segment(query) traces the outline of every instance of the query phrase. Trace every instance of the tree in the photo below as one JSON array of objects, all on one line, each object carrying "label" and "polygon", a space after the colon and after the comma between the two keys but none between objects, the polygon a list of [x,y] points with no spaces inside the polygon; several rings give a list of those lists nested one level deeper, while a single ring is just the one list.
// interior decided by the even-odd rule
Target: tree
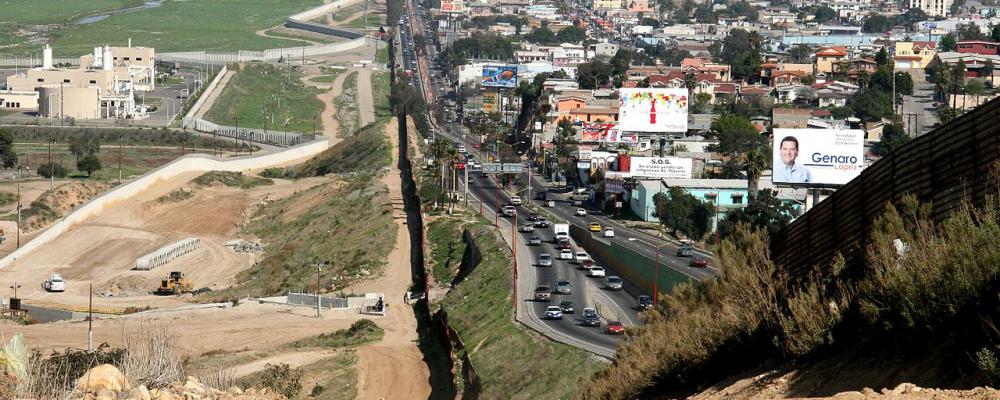
[{"label": "tree", "polygon": [[0,159],[4,168],[13,168],[17,163],[17,155],[13,148],[14,143],[13,134],[12,132],[4,128],[0,127]]},{"label": "tree", "polygon": [[883,127],[880,141],[874,144],[872,148],[872,152],[880,156],[884,156],[888,154],[911,139],[909,135],[905,131],[901,125],[897,124],[890,124]]},{"label": "tree", "polygon": [[962,24],[957,27],[957,36],[958,40],[986,40],[988,39],[987,35],[980,30],[979,26],[971,22],[967,24]]},{"label": "tree", "polygon": [[732,29],[722,42],[719,54],[719,59],[725,63],[731,65],[732,70],[732,74],[735,79],[747,79],[752,80],[759,75],[761,60],[761,52],[762,40],[757,32],[748,32],[742,29]]},{"label": "tree", "polygon": [[38,166],[37,170],[37,174],[45,178],[50,178],[54,176],[58,178],[63,178],[67,176],[68,172],[66,168],[61,165],[57,163],[48,162],[42,164]]},{"label": "tree", "polygon": [[716,15],[712,10],[712,2],[704,2],[695,9],[694,15],[696,22],[703,23],[709,23],[714,24],[718,22],[718,19]]},{"label": "tree", "polygon": [[883,117],[888,117],[892,115],[893,111],[891,100],[887,94],[878,90],[866,89],[858,91],[855,95],[848,99],[847,106],[853,110],[856,116],[864,122],[880,121]]},{"label": "tree", "polygon": [[840,120],[848,118],[854,115],[854,111],[848,107],[834,107],[829,109],[831,113],[831,116],[835,119],[840,119]]},{"label": "tree", "polygon": [[789,55],[794,62],[799,63],[807,63],[811,61],[811,55],[814,53],[809,45],[800,43],[792,46],[789,50]]},{"label": "tree", "polygon": [[954,52],[957,48],[957,41],[955,36],[953,33],[949,33],[943,36],[942,36],[939,42],[938,47],[938,52]]},{"label": "tree", "polygon": [[765,143],[766,139],[746,117],[734,115],[725,115],[712,122],[709,135],[720,140],[716,150],[722,153],[734,155],[747,153]]},{"label": "tree", "polygon": [[633,56],[633,51],[626,49],[619,49],[611,59],[610,64],[612,68],[612,73],[617,79],[619,82],[625,80],[627,72],[631,64]]},{"label": "tree", "polygon": [[698,113],[707,114],[712,112],[711,95],[707,93],[699,93],[695,95],[695,100],[692,107],[694,112]]},{"label": "tree", "polygon": [[90,155],[95,155],[98,153],[100,146],[100,142],[98,137],[92,133],[88,132],[81,136],[76,136],[70,139],[69,151],[75,156],[77,163],[83,157]]},{"label": "tree", "polygon": [[666,228],[671,229],[674,235],[680,232],[695,240],[701,239],[709,229],[714,208],[713,206],[700,200],[681,188],[675,187],[670,187],[668,193],[658,193],[653,196],[657,217],[662,225]]},{"label": "tree", "polygon": [[565,119],[559,121],[555,137],[553,139],[556,155],[562,157],[568,157],[574,151],[576,151],[576,128],[570,120]]},{"label": "tree", "polygon": [[751,195],[747,207],[730,212],[718,225],[720,239],[725,239],[734,233],[737,224],[745,224],[752,228],[766,231],[773,237],[790,223],[794,215],[795,210],[791,205],[777,198],[777,192],[770,189],[759,190],[756,195]]},{"label": "tree", "polygon": [[885,47],[883,47],[877,52],[875,57],[875,61],[878,66],[881,66],[888,65],[889,60],[887,52]]},{"label": "tree", "polygon": [[896,93],[898,94],[913,95],[913,83],[912,76],[907,72],[895,72]]},{"label": "tree", "polygon": [[865,19],[862,25],[862,31],[865,33],[883,33],[891,29],[893,22],[889,17],[880,14],[870,13]]},{"label": "tree", "polygon": [[748,2],[744,0],[730,3],[728,10],[730,15],[737,16],[742,16],[746,17],[746,21],[755,22],[758,20],[758,13],[757,9]]},{"label": "tree", "polygon": [[992,26],[990,37],[992,41],[996,42],[1000,42],[1000,24],[999,24]]},{"label": "tree", "polygon": [[822,23],[834,20],[838,16],[836,11],[825,5],[816,8],[814,15],[817,22]]},{"label": "tree", "polygon": [[77,162],[77,166],[78,170],[83,171],[87,173],[89,178],[93,172],[100,170],[102,167],[100,160],[96,156],[92,155],[86,155]]},{"label": "tree", "polygon": [[549,28],[545,27],[541,27],[533,30],[522,38],[527,41],[532,43],[541,44],[552,44],[558,42],[556,35]]},{"label": "tree", "polygon": [[587,38],[587,33],[582,29],[574,25],[562,29],[557,35],[558,40],[563,43],[579,43]]},{"label": "tree", "polygon": [[946,124],[958,117],[960,114],[958,109],[946,106],[941,108],[937,112],[937,116],[941,124]]},{"label": "tree", "polygon": [[577,80],[581,89],[596,89],[602,86],[607,86],[610,82],[610,78],[613,72],[612,65],[599,60],[594,60],[590,62],[577,65]]}]

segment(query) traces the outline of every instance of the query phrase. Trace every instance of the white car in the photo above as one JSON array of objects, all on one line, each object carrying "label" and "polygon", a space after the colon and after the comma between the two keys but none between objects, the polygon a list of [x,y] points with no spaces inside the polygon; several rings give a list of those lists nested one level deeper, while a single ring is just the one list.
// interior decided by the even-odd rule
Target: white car
[{"label": "white car", "polygon": [[64,292],[66,288],[65,280],[58,274],[53,274],[43,282],[42,286],[45,291],[52,292]]},{"label": "white car", "polygon": [[588,272],[587,276],[592,277],[605,277],[606,275],[605,269],[602,267],[596,266],[591,268]]},{"label": "white car", "polygon": [[545,319],[560,320],[563,316],[562,309],[558,306],[548,306],[545,311],[544,316]]},{"label": "white car", "polygon": [[572,251],[568,249],[564,249],[560,251],[559,256],[558,258],[562,260],[573,260],[574,256]]},{"label": "white car", "polygon": [[552,258],[550,254],[546,253],[541,253],[538,258],[536,264],[542,267],[551,267],[552,265]]},{"label": "white car", "polygon": [[532,232],[534,231],[534,227],[533,224],[532,224],[528,223],[530,224],[526,224],[519,227],[519,231],[522,232]]},{"label": "white car", "polygon": [[615,236],[615,232],[613,228],[611,227],[605,227],[603,233],[603,237],[608,238],[614,238]]},{"label": "white car", "polygon": [[520,206],[522,203],[522,199],[519,197],[521,196],[512,196],[510,200],[510,203],[515,206]]},{"label": "white car", "polygon": [[577,208],[575,212],[575,215],[578,216],[586,216],[587,214],[587,213],[586,209],[582,208]]},{"label": "white car", "polygon": [[574,258],[574,262],[578,264],[582,263],[583,261],[588,260],[590,259],[589,255],[585,252],[581,251],[579,251],[575,253]]}]

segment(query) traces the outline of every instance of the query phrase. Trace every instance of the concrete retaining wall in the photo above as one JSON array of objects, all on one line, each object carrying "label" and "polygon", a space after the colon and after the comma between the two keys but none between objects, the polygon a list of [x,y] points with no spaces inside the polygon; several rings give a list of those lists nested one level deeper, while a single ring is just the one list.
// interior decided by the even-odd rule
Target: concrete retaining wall
[{"label": "concrete retaining wall", "polygon": [[668,255],[664,254],[657,272],[655,260],[648,258],[614,242],[609,244],[602,240],[598,239],[588,230],[575,225],[570,225],[570,232],[573,239],[590,254],[597,256],[620,275],[634,284],[646,293],[652,293],[654,286],[654,277],[658,278],[657,289],[662,293],[670,293],[675,285],[687,282],[692,282],[696,280],[670,267],[666,261]]},{"label": "concrete retaining wall", "polygon": [[245,172],[307,159],[329,148],[330,144],[328,139],[322,139],[282,151],[254,157],[250,156],[231,159],[223,159],[203,154],[194,154],[185,156],[152,171],[133,181],[120,186],[82,205],[58,222],[15,251],[0,259],[0,268],[4,268],[17,259],[30,253],[57,237],[75,225],[93,216],[118,202],[130,199],[160,182],[185,173],[216,170],[223,171]]},{"label": "concrete retaining wall", "polygon": [[311,32],[351,39],[356,39],[361,38],[365,35],[356,31],[334,27],[328,25],[293,19],[290,18],[286,20],[285,26],[289,28],[305,30]]}]

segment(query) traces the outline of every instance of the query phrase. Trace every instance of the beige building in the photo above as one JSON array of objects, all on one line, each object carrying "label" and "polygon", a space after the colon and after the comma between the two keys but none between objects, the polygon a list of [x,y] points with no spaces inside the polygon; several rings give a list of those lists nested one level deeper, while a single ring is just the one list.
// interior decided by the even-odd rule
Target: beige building
[{"label": "beige building", "polygon": [[5,91],[0,91],[0,109],[21,110],[34,110],[37,106],[38,93],[34,91],[15,91],[7,90]]},{"label": "beige building", "polygon": [[592,8],[596,11],[597,10],[615,10],[623,8],[623,4],[622,0],[593,0]]},{"label": "beige building", "polygon": [[896,69],[924,69],[935,57],[937,53],[936,48],[937,43],[932,41],[916,41],[912,42],[896,42],[894,46],[894,51],[893,56]]},{"label": "beige building", "polygon": [[820,49],[815,53],[816,59],[816,66],[815,71],[818,73],[824,73],[828,75],[834,73],[834,63],[841,61],[846,60],[848,55],[845,47],[835,46],[833,47],[825,47]]},{"label": "beige building", "polygon": [[[52,64],[52,49],[47,45],[43,51],[43,66],[7,78],[7,92],[0,92],[0,96],[18,97],[16,102],[0,101],[0,108],[14,108],[24,110],[38,109],[38,116],[53,118],[68,117],[85,119],[102,118],[131,118],[143,113],[136,106],[134,93],[155,90],[155,49],[140,47],[96,47],[93,54],[81,56],[80,67],[73,69],[54,68]],[[8,106],[10,102],[19,107]]]},{"label": "beige building", "polygon": [[950,15],[950,8],[954,0],[910,0],[909,3],[910,8],[918,8],[925,12],[928,16],[932,17],[939,16],[944,17]]}]

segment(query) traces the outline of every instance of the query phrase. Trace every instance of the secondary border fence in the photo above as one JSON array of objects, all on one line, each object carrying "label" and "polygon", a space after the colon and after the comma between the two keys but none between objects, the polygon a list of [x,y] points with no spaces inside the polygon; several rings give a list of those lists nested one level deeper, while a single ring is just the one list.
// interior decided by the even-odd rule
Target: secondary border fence
[{"label": "secondary border fence", "polygon": [[[317,294],[291,292],[287,292],[287,302],[290,304],[303,305],[315,307],[317,303]],[[349,308],[349,302],[347,298],[330,297],[319,295],[321,309],[322,308],[337,309]]]},{"label": "secondary border fence", "polygon": [[993,167],[1000,158],[1000,100],[992,100],[984,105],[929,133],[912,140],[863,170],[859,176],[818,204],[771,239],[771,253],[778,266],[790,272],[792,276],[801,276],[814,265],[826,266],[839,251],[850,263],[862,261],[872,225],[888,203],[898,204],[904,195],[911,194],[921,201],[932,205],[932,218],[937,222],[943,221],[966,200],[977,206],[982,205],[988,196],[997,192],[997,182],[992,178]]},{"label": "secondary border fence", "polygon": [[198,118],[192,117],[184,117],[182,120],[182,127],[195,130],[200,132],[209,133],[232,138],[287,147],[294,146],[302,142],[303,134],[299,132],[289,132],[269,130],[254,128],[238,127],[218,124]]}]

